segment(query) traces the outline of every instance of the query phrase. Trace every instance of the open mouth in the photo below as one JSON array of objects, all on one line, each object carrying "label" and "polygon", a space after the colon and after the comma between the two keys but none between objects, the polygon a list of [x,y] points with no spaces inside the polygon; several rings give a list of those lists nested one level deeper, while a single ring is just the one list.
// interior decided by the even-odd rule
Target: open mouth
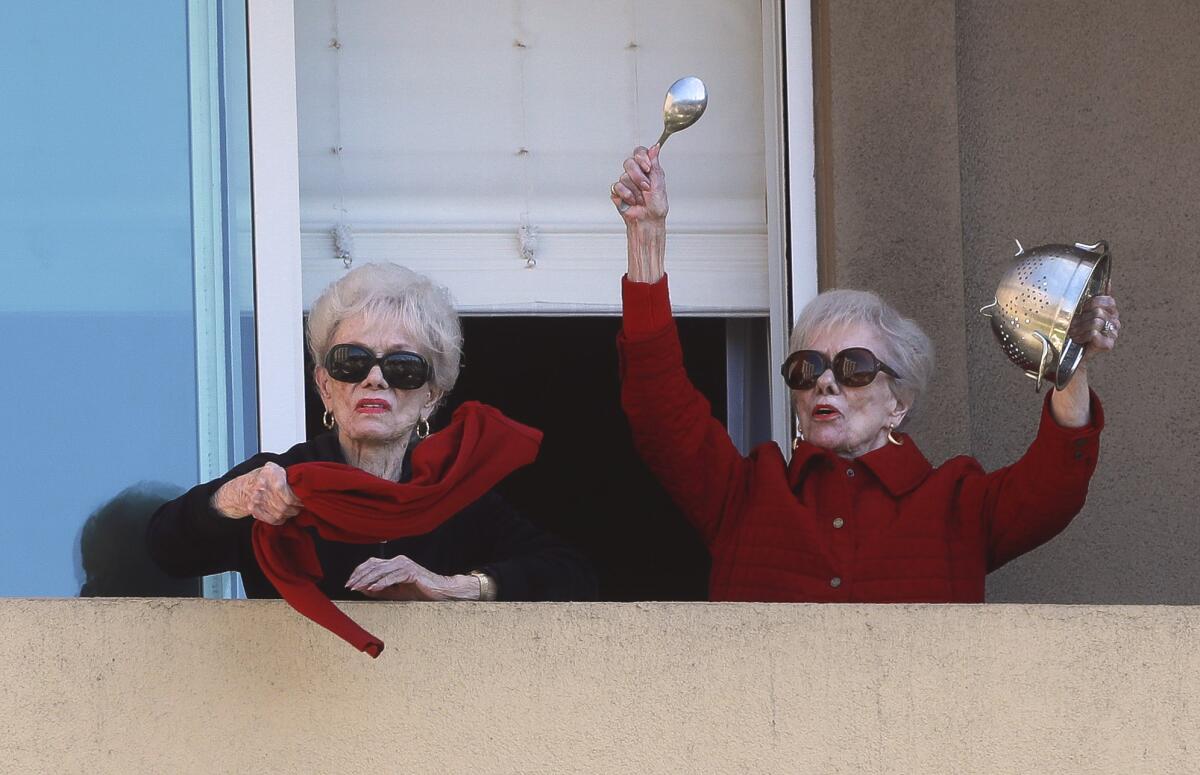
[{"label": "open mouth", "polygon": [[362,399],[356,405],[356,411],[364,413],[381,413],[390,411],[391,407],[390,403],[381,399]]},{"label": "open mouth", "polygon": [[812,418],[819,420],[831,420],[841,415],[840,412],[831,406],[825,405],[817,405],[812,412]]}]

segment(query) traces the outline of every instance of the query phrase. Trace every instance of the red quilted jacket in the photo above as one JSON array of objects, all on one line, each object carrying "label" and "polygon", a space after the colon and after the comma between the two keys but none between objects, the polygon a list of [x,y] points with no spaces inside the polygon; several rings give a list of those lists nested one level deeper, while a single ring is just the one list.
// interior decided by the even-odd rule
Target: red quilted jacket
[{"label": "red quilted jacket", "polygon": [[623,402],[639,452],[704,539],[712,556],[709,599],[720,601],[869,602],[983,602],[985,573],[1044,543],[1063,530],[1082,507],[1097,458],[1104,413],[1093,394],[1091,427],[1066,429],[1054,422],[1045,403],[1037,438],[1015,464],[987,474],[972,457],[957,457],[934,469],[907,435],[902,446],[889,445],[851,461],[806,443],[800,444],[789,465],[776,444],[767,442],[743,457],[685,374],[665,278],[654,285],[623,280],[624,322],[620,340]]}]

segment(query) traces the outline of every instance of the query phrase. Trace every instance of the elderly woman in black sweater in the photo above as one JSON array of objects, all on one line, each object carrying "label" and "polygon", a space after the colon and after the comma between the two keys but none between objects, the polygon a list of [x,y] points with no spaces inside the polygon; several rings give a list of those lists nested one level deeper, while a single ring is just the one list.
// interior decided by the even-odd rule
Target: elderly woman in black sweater
[{"label": "elderly woman in black sweater", "polygon": [[[324,422],[329,431],[284,453],[259,453],[216,480],[198,486],[160,508],[148,527],[148,545],[156,561],[172,575],[191,576],[239,570],[249,597],[278,597],[255,558],[251,523],[281,524],[298,515],[304,505],[289,485],[286,469],[295,464],[321,461],[347,464],[390,482],[408,482],[412,450],[430,431],[430,417],[452,388],[459,372],[462,332],[448,294],[424,276],[394,265],[368,264],[354,269],[328,288],[313,305],[308,324],[308,345],[315,362],[314,378],[325,407]],[[595,598],[596,584],[592,570],[578,552],[529,522],[491,491],[428,533],[374,544],[345,543],[314,536],[322,572],[320,591],[334,599],[450,600],[562,600]]]}]

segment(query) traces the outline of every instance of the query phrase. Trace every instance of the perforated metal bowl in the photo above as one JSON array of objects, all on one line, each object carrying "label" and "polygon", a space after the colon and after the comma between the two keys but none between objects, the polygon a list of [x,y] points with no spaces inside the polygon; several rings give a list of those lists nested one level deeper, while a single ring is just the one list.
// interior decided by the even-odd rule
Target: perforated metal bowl
[{"label": "perforated metal bowl", "polygon": [[1073,319],[1088,299],[1104,290],[1111,272],[1111,258],[1107,243],[1041,246],[1026,250],[1017,241],[1015,260],[1000,281],[993,302],[981,309],[980,313],[991,319],[991,328],[1006,355],[1036,381],[1036,390],[1040,392],[1044,379],[1052,379],[1057,388],[1062,389],[1069,383],[1083,355],[1083,347],[1069,339],[1067,333]]}]

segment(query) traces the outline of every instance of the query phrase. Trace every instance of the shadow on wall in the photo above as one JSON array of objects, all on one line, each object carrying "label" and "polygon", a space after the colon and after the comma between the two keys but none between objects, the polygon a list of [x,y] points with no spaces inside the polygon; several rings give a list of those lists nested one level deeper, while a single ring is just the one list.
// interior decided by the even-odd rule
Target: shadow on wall
[{"label": "shadow on wall", "polygon": [[127,596],[194,597],[200,594],[199,579],[179,579],[169,577],[156,566],[148,554],[145,539],[146,525],[158,507],[182,494],[183,490],[176,486],[159,482],[140,482],[123,490],[90,515],[81,529],[78,542],[82,580],[79,597],[122,597]]}]

